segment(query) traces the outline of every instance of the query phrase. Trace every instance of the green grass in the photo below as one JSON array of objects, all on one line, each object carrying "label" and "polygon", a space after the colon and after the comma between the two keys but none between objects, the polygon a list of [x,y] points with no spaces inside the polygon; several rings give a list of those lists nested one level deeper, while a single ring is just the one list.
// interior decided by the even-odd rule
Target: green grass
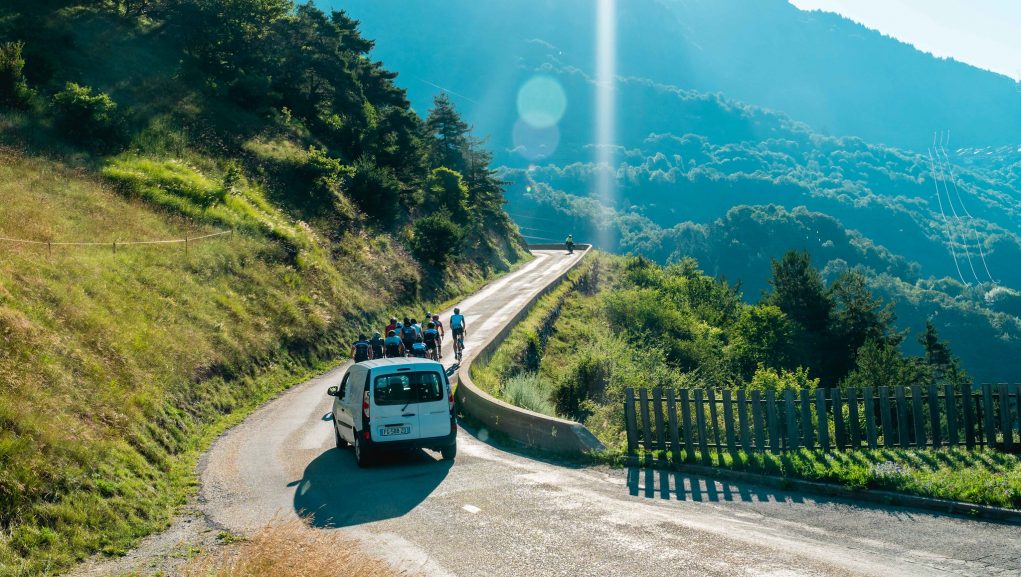
[{"label": "green grass", "polygon": [[[468,264],[450,272],[453,282],[442,291],[426,291],[423,273],[392,236],[348,232],[334,245],[264,201],[258,189],[247,183],[223,205],[202,210],[190,192],[215,189],[219,178],[215,163],[162,161],[130,156],[113,158],[103,176],[0,148],[0,236],[40,240],[109,242],[194,237],[231,225],[237,234],[192,244],[186,255],[181,245],[125,247],[53,247],[0,244],[0,576],[33,575],[62,570],[96,551],[121,555],[141,536],[162,528],[195,485],[194,464],[214,436],[264,401],[346,355],[348,339],[401,309],[416,311],[478,286],[486,276]],[[391,280],[396,277],[413,279],[412,293]]]},{"label": "green grass", "polygon": [[[712,466],[732,470],[839,485],[854,490],[879,490],[1021,510],[1021,458],[990,450],[943,449],[939,450],[877,449],[827,453],[802,449],[794,452],[780,454],[735,452],[718,454],[710,450],[709,461]],[[682,448],[681,461],[703,465],[700,452],[695,451],[690,456]],[[604,461],[620,464],[620,449],[603,456]],[[637,462],[644,463],[646,454],[639,454]],[[664,455],[648,454],[653,460]]]}]

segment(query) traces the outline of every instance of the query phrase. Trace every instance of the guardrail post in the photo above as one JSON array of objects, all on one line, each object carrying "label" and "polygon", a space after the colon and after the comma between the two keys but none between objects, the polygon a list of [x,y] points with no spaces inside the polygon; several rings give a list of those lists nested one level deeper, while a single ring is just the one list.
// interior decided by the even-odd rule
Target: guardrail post
[{"label": "guardrail post", "polygon": [[627,434],[627,450],[629,456],[636,456],[638,443],[637,436],[637,428],[634,389],[629,386],[625,392],[625,415]]}]

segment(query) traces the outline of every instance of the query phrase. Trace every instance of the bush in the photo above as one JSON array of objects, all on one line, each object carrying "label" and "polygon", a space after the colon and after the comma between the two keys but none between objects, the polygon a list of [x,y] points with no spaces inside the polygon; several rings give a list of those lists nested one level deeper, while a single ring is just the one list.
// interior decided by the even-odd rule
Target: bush
[{"label": "bush", "polygon": [[0,107],[17,108],[25,108],[30,101],[34,93],[29,88],[25,80],[23,72],[25,63],[22,53],[24,44],[20,42],[7,42],[0,45]]},{"label": "bush", "polygon": [[800,367],[792,371],[784,369],[778,370],[760,364],[749,384],[749,390],[774,391],[778,394],[783,394],[787,389],[799,394],[801,390],[813,391],[818,387],[820,380],[811,378],[807,368]]},{"label": "bush", "polygon": [[556,416],[556,407],[551,399],[553,386],[545,381],[536,373],[523,373],[507,380],[503,388],[503,398],[509,403],[532,411],[551,416]]},{"label": "bush", "polygon": [[338,190],[342,182],[353,174],[353,169],[345,165],[339,160],[329,156],[326,149],[310,146],[303,167],[303,171],[310,185],[310,194],[320,200],[331,197]]},{"label": "bush", "polygon": [[354,165],[354,174],[347,189],[347,193],[364,212],[372,218],[383,223],[392,223],[397,219],[400,209],[401,185],[391,168],[378,166],[372,158],[363,157]]},{"label": "bush", "polygon": [[414,226],[414,236],[412,240],[412,250],[416,258],[422,262],[432,265],[441,267],[445,265],[454,254],[461,248],[463,241],[463,231],[452,220],[450,212],[444,210],[419,219]]},{"label": "bush", "polygon": [[91,88],[68,82],[64,90],[56,94],[53,100],[58,127],[70,138],[79,143],[101,148],[114,144],[118,135],[118,123],[116,115],[117,104],[105,93],[94,94]]}]

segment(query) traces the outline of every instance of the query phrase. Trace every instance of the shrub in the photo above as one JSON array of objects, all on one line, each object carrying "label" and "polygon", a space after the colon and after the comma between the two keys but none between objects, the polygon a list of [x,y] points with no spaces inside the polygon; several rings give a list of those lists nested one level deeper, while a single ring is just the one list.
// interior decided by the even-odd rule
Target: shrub
[{"label": "shrub", "polygon": [[414,236],[412,240],[412,250],[416,258],[422,262],[436,266],[444,266],[463,244],[463,232],[452,220],[450,213],[446,209],[419,219],[414,226]]},{"label": "shrub", "polygon": [[98,147],[109,146],[117,140],[117,132],[116,103],[105,93],[94,93],[91,88],[68,82],[64,90],[56,94],[53,100],[58,127],[74,141]]},{"label": "shrub", "polygon": [[401,185],[391,168],[378,166],[374,160],[363,156],[354,166],[354,173],[347,190],[348,194],[366,214],[378,221],[385,223],[391,223],[396,220],[400,209]]},{"label": "shrub", "polygon": [[556,409],[554,403],[551,399],[553,386],[535,373],[523,373],[507,380],[503,387],[503,398],[509,403],[532,411],[551,416],[556,416]]},{"label": "shrub", "polygon": [[797,393],[802,390],[813,391],[818,387],[820,380],[811,378],[807,368],[800,367],[792,371],[784,369],[778,370],[760,364],[747,388],[751,390],[772,391],[781,394],[787,390],[791,390]]},{"label": "shrub", "polygon": [[25,61],[22,55],[24,44],[20,42],[7,42],[0,45],[0,107],[17,108],[25,108],[34,94],[26,83],[23,72]]}]

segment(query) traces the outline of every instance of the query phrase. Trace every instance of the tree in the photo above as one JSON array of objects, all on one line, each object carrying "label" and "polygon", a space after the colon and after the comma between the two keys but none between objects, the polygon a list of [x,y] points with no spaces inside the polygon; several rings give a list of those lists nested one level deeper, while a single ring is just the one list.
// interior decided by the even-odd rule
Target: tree
[{"label": "tree", "polygon": [[467,168],[467,158],[469,125],[463,121],[446,94],[442,93],[434,98],[434,106],[426,119],[426,128],[432,139],[430,149],[430,159],[432,167],[446,167],[459,172],[465,172]]},{"label": "tree", "polygon": [[791,367],[793,342],[796,329],[793,323],[776,305],[760,305],[743,308],[739,319],[733,328],[734,337],[729,348],[729,355],[734,362],[736,371],[745,379],[751,379],[759,366],[776,369]]},{"label": "tree", "polygon": [[789,251],[779,261],[772,260],[772,277],[768,280],[773,292],[765,296],[764,303],[778,306],[788,317],[809,332],[816,334],[823,334],[827,327],[833,303],[826,291],[820,273],[811,266],[808,251]]},{"label": "tree", "polygon": [[412,244],[413,254],[421,261],[430,265],[443,268],[449,260],[462,246],[463,238],[461,229],[451,219],[450,213],[444,209],[438,212],[419,219],[414,226],[414,236]]},{"label": "tree", "polygon": [[829,357],[831,364],[827,372],[836,380],[842,379],[854,368],[857,351],[870,339],[879,342],[889,342],[896,346],[901,340],[899,335],[891,335],[895,318],[892,309],[892,304],[885,304],[881,298],[874,297],[867,285],[867,278],[859,272],[849,271],[842,274],[833,284],[830,290],[834,304],[829,330],[831,338],[832,353]]},{"label": "tree", "polygon": [[427,185],[428,194],[427,203],[447,210],[451,216],[462,223],[466,222],[469,209],[468,204],[468,189],[459,173],[446,167],[441,167],[433,170],[429,178]]},{"label": "tree", "polygon": [[54,95],[53,100],[58,127],[74,141],[96,147],[103,147],[113,144],[117,137],[117,128],[118,120],[116,116],[117,105],[106,93],[93,93],[92,88],[68,82],[64,90]]},{"label": "tree", "polygon": [[396,223],[400,211],[401,185],[390,168],[379,166],[373,158],[363,157],[354,164],[354,173],[346,191],[364,212],[388,228],[393,227]]},{"label": "tree", "polygon": [[958,385],[966,383],[970,380],[967,374],[960,366],[960,361],[953,353],[948,342],[940,339],[934,324],[927,319],[924,333],[918,337],[918,342],[924,347],[924,362],[931,369],[933,378],[937,383],[952,384]]},{"label": "tree", "polygon": [[0,45],[0,107],[19,108],[25,107],[31,98],[32,92],[29,88],[24,76],[25,61],[22,55],[24,43],[20,42],[7,42]]},{"label": "tree", "polygon": [[855,369],[841,382],[841,387],[847,388],[908,386],[928,384],[931,375],[920,359],[904,357],[895,344],[883,340],[868,339],[857,353]]}]

